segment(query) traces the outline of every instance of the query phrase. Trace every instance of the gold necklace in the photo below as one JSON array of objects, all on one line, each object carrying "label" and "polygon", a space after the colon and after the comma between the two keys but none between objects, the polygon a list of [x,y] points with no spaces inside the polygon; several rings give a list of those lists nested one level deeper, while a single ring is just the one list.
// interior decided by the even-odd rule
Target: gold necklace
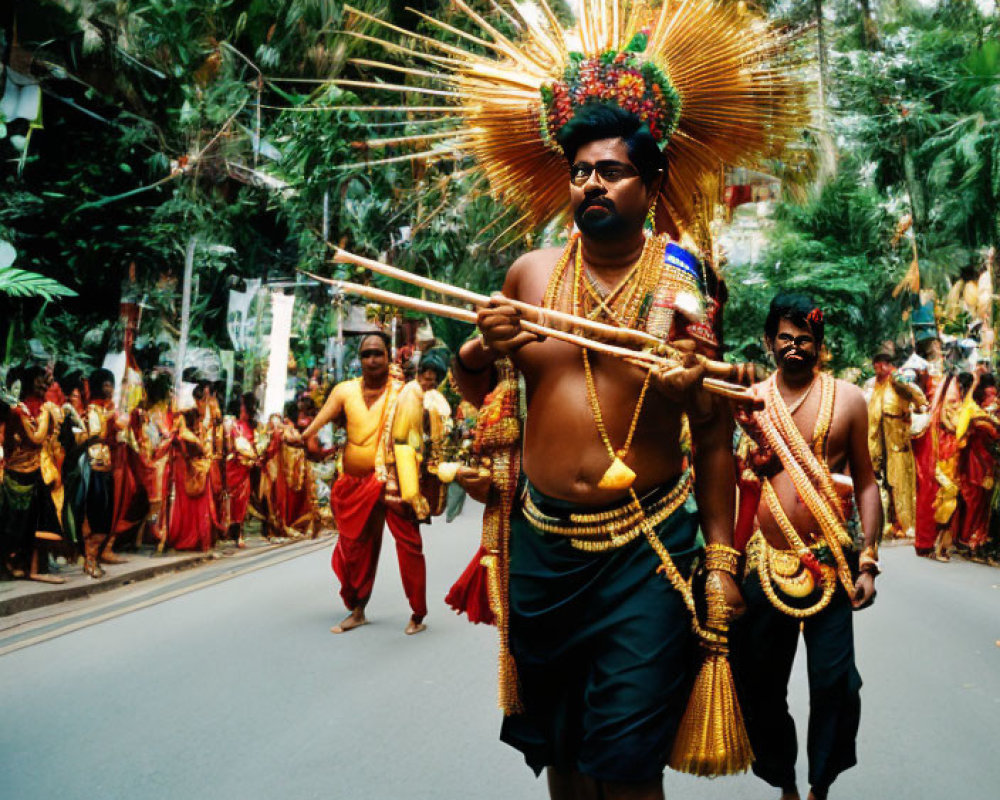
[{"label": "gold necklace", "polygon": [[[598,484],[598,488],[617,490],[629,488],[634,482],[637,474],[624,463],[624,458],[630,450],[633,437],[639,420],[650,381],[651,371],[647,371],[632,417],[626,439],[622,447],[616,451],[612,445],[604,423],[587,350],[581,349],[588,400],[599,435],[611,459],[611,463]],[[579,302],[580,286],[583,279],[582,248],[577,248],[573,289],[573,313],[579,315],[580,311]],[[641,262],[646,250],[640,257]]]}]

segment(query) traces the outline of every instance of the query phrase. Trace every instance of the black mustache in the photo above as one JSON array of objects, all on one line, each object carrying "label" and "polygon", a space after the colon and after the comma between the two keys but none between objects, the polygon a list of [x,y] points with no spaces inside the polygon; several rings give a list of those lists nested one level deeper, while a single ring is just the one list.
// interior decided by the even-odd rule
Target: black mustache
[{"label": "black mustache", "polygon": [[793,346],[789,346],[776,352],[778,360],[783,360],[791,355],[795,355],[804,360],[808,360],[814,357],[804,351]]}]

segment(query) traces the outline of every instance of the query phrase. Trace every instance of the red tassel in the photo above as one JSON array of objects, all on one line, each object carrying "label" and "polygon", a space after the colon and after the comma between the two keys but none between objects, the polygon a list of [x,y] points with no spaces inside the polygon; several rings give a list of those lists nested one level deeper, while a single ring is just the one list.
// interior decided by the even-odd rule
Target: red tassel
[{"label": "red tassel", "polygon": [[800,555],[800,561],[805,568],[813,575],[817,585],[821,585],[823,581],[822,569],[819,561],[812,551],[808,551]]},{"label": "red tassel", "polygon": [[488,586],[488,571],[481,561],[486,552],[481,546],[462,574],[452,587],[445,598],[445,602],[459,614],[466,614],[470,622],[495,625],[496,621],[490,605]]}]

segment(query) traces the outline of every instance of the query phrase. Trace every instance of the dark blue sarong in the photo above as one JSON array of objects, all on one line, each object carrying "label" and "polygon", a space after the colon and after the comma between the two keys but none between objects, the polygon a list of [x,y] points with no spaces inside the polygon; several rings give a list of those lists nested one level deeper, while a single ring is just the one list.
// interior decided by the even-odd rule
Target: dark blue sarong
[{"label": "dark blue sarong", "polygon": [[[662,563],[643,535],[614,550],[590,553],[574,548],[567,537],[537,531],[518,508],[513,514],[510,549],[510,644],[518,669],[524,713],[505,718],[500,739],[521,751],[537,775],[545,766],[579,772],[601,781],[624,782],[648,781],[661,776],[698,667],[698,650],[687,607],[664,575],[656,572]],[[656,530],[682,574],[687,575],[702,547],[693,495]],[[545,496],[529,485],[532,501],[547,516],[567,518],[571,512],[593,513],[602,509],[583,508]],[[664,486],[643,498],[644,506],[662,498],[672,487]]]}]

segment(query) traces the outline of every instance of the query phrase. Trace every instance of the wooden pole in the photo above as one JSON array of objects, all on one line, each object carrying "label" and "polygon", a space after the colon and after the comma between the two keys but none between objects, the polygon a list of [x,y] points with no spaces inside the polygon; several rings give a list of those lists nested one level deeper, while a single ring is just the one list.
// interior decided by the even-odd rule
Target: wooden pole
[{"label": "wooden pole", "polygon": [[183,372],[189,335],[192,284],[193,278],[193,266],[196,243],[196,237],[192,236],[188,242],[185,255],[185,264],[182,288],[182,301],[180,331],[177,353],[176,368],[174,379],[174,397],[179,399],[183,377]]},{"label": "wooden pole", "polygon": [[[501,302],[511,305],[521,312],[527,320],[547,326],[567,330],[579,329],[602,341],[607,341],[637,350],[649,347],[656,348],[662,344],[661,340],[646,332],[617,327],[553,309],[543,309],[537,306],[507,297],[499,293],[493,296]],[[490,306],[490,297],[415,274],[377,261],[353,254],[335,247],[334,263],[351,263],[424,289],[455,298],[460,301],[478,307]]]},{"label": "wooden pole", "polygon": [[[384,290],[343,281],[318,278],[331,283],[347,293],[354,294],[376,302],[461,321],[474,325],[477,319],[476,313],[469,310],[398,294]],[[555,329],[522,320],[521,327],[525,330],[545,337],[549,337],[600,353],[626,359],[648,369],[663,367],[678,369],[684,368],[678,361],[652,353],[636,351]],[[736,400],[747,401],[751,398],[744,387],[724,381],[712,376],[729,376],[732,371],[731,365],[703,359],[709,376],[702,382],[707,391]]]}]

